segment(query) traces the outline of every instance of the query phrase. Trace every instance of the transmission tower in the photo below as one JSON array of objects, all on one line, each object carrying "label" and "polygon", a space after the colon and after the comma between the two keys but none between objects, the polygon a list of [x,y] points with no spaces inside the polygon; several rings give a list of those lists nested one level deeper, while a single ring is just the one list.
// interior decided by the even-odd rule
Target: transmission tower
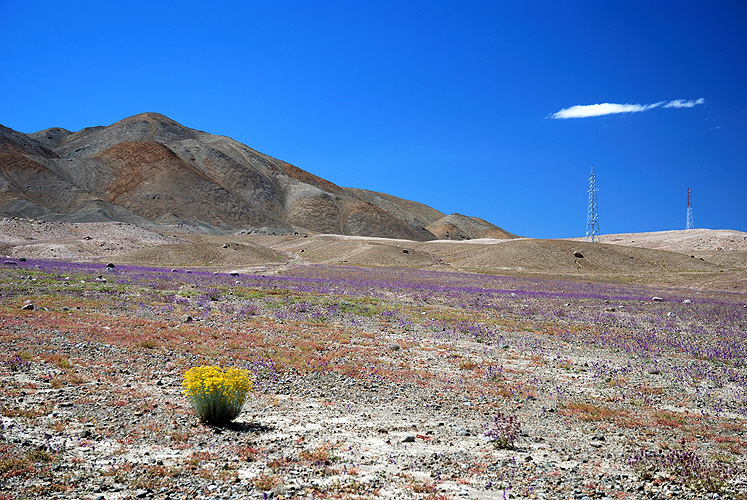
[{"label": "transmission tower", "polygon": [[589,179],[588,200],[586,235],[587,240],[591,239],[591,243],[599,239],[599,225],[598,216],[597,191],[594,167],[592,166]]},{"label": "transmission tower", "polygon": [[686,229],[694,229],[693,220],[692,199],[692,195],[691,190],[689,187],[687,190],[687,210]]}]

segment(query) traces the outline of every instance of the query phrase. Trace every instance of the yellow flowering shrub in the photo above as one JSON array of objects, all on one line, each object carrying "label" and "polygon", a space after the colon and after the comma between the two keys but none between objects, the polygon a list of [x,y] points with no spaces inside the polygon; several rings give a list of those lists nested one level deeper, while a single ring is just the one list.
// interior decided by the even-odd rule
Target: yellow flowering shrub
[{"label": "yellow flowering shrub", "polygon": [[251,374],[245,369],[232,368],[224,369],[212,366],[192,367],[185,373],[183,383],[183,391],[201,422],[218,425],[227,423],[234,419],[240,414],[248,392],[252,390],[253,382]]}]

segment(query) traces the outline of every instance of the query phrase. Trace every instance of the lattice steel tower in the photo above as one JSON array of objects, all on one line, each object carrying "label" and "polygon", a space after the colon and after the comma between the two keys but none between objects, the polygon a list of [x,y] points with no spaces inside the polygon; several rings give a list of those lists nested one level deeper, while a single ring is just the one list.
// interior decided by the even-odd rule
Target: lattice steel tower
[{"label": "lattice steel tower", "polygon": [[689,187],[687,190],[687,210],[686,229],[694,229],[693,220],[692,201],[692,197],[691,190]]},{"label": "lattice steel tower", "polygon": [[586,235],[586,240],[590,239],[594,242],[599,239],[599,225],[598,216],[597,191],[594,167],[592,165],[589,181],[587,218]]}]

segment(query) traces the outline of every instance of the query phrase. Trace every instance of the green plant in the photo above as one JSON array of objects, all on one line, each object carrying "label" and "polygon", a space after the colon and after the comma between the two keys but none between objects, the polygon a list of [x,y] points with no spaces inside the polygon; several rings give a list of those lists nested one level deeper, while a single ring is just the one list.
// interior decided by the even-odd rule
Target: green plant
[{"label": "green plant", "polygon": [[63,369],[64,370],[71,368],[73,366],[71,361],[66,357],[62,356],[55,356],[53,359],[54,364],[59,368]]},{"label": "green plant", "polygon": [[0,445],[0,479],[6,479],[18,476],[45,476],[49,471],[50,464],[56,459],[56,456],[44,450],[30,450],[24,453],[19,448],[12,445]]},{"label": "green plant", "polygon": [[493,425],[485,424],[486,430],[484,434],[497,447],[503,449],[510,449],[514,447],[514,443],[518,438],[520,431],[520,424],[516,416],[510,415],[505,415],[499,412],[495,416]]},{"label": "green plant", "polygon": [[51,462],[55,460],[55,456],[47,451],[42,449],[36,449],[30,450],[26,453],[27,458],[31,461],[36,463],[39,462]]},{"label": "green plant", "polygon": [[419,482],[411,478],[409,484],[407,485],[408,489],[409,489],[415,493],[420,493],[422,494],[426,493],[431,494],[436,493],[436,487],[433,482],[429,481],[423,482]]},{"label": "green plant", "polygon": [[216,425],[221,425],[229,422],[234,419],[240,414],[248,392],[253,388],[253,380],[248,370],[233,368],[223,369],[212,366],[192,367],[185,373],[183,383],[184,393],[201,422]]},{"label": "green plant", "polygon": [[655,451],[641,450],[628,460],[630,464],[642,479],[647,480],[654,478],[657,472],[665,472],[671,481],[685,485],[695,490],[704,490],[710,492],[720,492],[726,488],[728,478],[732,477],[733,471],[727,464],[715,461],[707,461],[697,456],[694,452],[683,449],[677,450],[663,450]]},{"label": "green plant", "polygon": [[4,364],[8,367],[11,372],[17,372],[21,371],[25,372],[29,370],[31,366],[30,357],[27,353],[20,353],[9,359],[4,361]]},{"label": "green plant", "polygon": [[311,463],[315,465],[329,465],[337,459],[336,455],[332,452],[328,446],[319,446],[311,450],[304,450],[299,453],[299,457],[300,459]]},{"label": "green plant", "polygon": [[261,491],[268,491],[281,484],[282,484],[282,479],[276,475],[268,474],[263,473],[255,478],[252,482],[254,487]]}]

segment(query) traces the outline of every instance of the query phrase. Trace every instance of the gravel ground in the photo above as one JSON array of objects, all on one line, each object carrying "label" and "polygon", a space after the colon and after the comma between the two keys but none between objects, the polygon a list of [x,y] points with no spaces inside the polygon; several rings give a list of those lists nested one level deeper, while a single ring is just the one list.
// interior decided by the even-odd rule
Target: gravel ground
[{"label": "gravel ground", "polygon": [[0,252],[30,257],[59,259],[82,260],[89,258],[110,258],[152,246],[182,242],[180,238],[169,237],[132,224],[117,222],[83,223],[70,223],[5,217],[0,220]]},{"label": "gravel ground", "polygon": [[[169,370],[170,356],[145,354],[137,365],[128,360],[132,354],[116,347],[77,343],[59,335],[53,340],[55,351],[75,355],[75,373],[88,382],[52,388],[45,376],[61,376],[63,371],[35,369],[2,377],[5,387],[38,387],[20,390],[20,395],[3,398],[2,403],[22,411],[46,413],[27,426],[24,418],[3,417],[4,440],[26,450],[41,449],[61,450],[62,461],[52,466],[52,478],[10,479],[5,487],[26,489],[51,486],[56,475],[67,476],[81,497],[114,499],[134,496],[179,497],[196,493],[208,497],[265,497],[253,484],[263,476],[283,482],[272,489],[278,495],[301,496],[318,492],[364,493],[380,498],[419,498],[416,484],[453,496],[472,498],[503,498],[504,488],[519,484],[539,498],[577,497],[614,498],[618,492],[653,492],[660,489],[637,480],[621,459],[632,440],[624,433],[584,426],[564,427],[558,422],[556,405],[542,397],[514,404],[515,413],[521,417],[522,431],[514,450],[497,450],[482,433],[499,398],[473,395],[384,381],[368,382],[336,374],[312,375],[287,374],[260,383],[260,391],[250,399],[240,417],[227,428],[213,428],[197,423],[180,391],[179,371]],[[390,358],[416,358],[433,373],[447,374],[454,370],[449,355],[427,341],[391,352]],[[152,478],[152,486],[142,473],[160,467],[182,469],[175,479]],[[509,348],[499,360],[506,371],[528,368]],[[558,376],[580,382],[585,375],[569,375],[548,369],[536,374],[546,383]],[[466,355],[481,351],[481,346],[460,343],[452,348]],[[320,460],[300,459],[302,452],[319,450]],[[221,470],[230,471],[231,481],[221,481]],[[199,464],[190,469],[190,457],[199,457]],[[102,470],[123,470],[104,477]],[[106,360],[105,373],[100,373],[102,360]],[[272,462],[279,462],[278,471],[273,471]]]},{"label": "gravel ground", "polygon": [[[17,299],[3,304],[0,379],[0,499],[43,498],[125,499],[240,498],[538,498],[607,499],[630,498],[747,498],[744,450],[746,425],[744,415],[730,410],[714,411],[714,401],[728,400],[731,386],[681,384],[671,375],[688,364],[680,354],[665,354],[653,365],[631,353],[554,337],[527,330],[515,322],[506,326],[500,344],[442,335],[418,322],[404,326],[369,316],[357,317],[355,324],[282,320],[263,310],[236,326],[211,316],[201,319],[133,305],[140,299],[132,297],[133,311],[124,311],[104,302],[77,306],[71,298],[23,310]],[[225,428],[199,424],[180,389],[185,369],[205,363],[227,364],[231,351],[216,346],[247,343],[258,353],[271,344],[279,349],[317,350],[328,360],[354,360],[347,371],[255,362],[256,387],[239,418]],[[675,450],[679,445],[702,456],[723,456],[730,467],[724,487],[715,494],[674,480],[663,470],[644,477],[632,468],[630,458],[641,449]],[[514,448],[500,449],[485,434],[498,413],[516,418],[521,425]],[[422,310],[424,316],[448,312],[444,305]],[[387,304],[401,304],[413,299],[390,294]],[[291,345],[295,336],[310,334],[309,344]],[[201,338],[212,335],[214,344],[201,344]],[[745,377],[744,367],[734,372]]]}]

